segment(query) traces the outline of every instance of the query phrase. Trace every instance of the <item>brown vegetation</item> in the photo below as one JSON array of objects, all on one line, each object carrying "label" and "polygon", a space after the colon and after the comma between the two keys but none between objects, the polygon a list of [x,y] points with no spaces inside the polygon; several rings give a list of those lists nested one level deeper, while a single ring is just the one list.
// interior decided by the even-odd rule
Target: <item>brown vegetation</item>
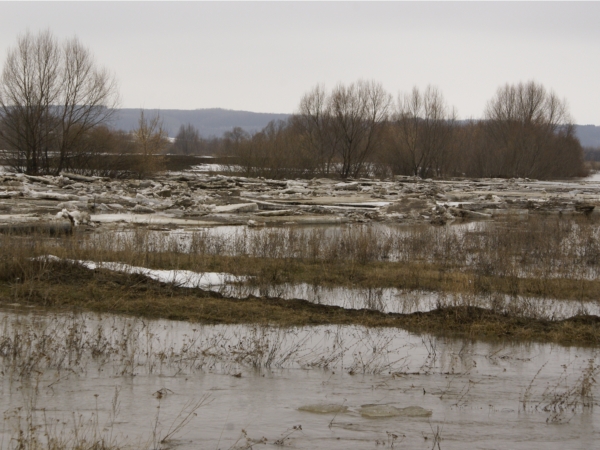
[{"label": "brown vegetation", "polygon": [[[370,226],[352,226],[330,233],[327,229],[275,228],[254,232],[241,232],[232,236],[213,235],[206,231],[193,232],[187,245],[140,228],[130,234],[101,234],[81,242],[75,239],[62,241],[60,248],[32,243],[33,256],[51,253],[64,258],[100,261],[118,261],[136,266],[158,269],[225,272],[253,277],[253,284],[262,285],[290,282],[304,282],[317,285],[366,287],[390,287],[473,294],[502,293],[515,296],[522,295],[561,299],[596,300],[600,291],[600,285],[597,280],[600,269],[600,247],[595,219],[585,217],[569,219],[541,216],[522,222],[505,222],[482,224],[471,229],[456,227],[399,227],[394,230],[382,231]],[[22,251],[18,241],[8,240],[3,243],[7,256]]]},{"label": "brown vegetation", "polygon": [[29,174],[59,174],[62,170],[95,175],[147,177],[165,168],[161,155],[170,147],[174,153],[185,155],[212,153],[233,156],[232,163],[244,175],[277,178],[328,176],[350,177],[404,175],[427,177],[526,177],[543,179],[580,176],[587,174],[581,146],[575,135],[565,102],[536,82],[501,87],[486,108],[483,122],[458,122],[455,110],[447,105],[440,91],[430,85],[422,92],[416,87],[409,93],[400,95],[395,109],[391,97],[378,82],[362,80],[348,85],[338,84],[329,92],[319,85],[302,97],[297,113],[286,121],[274,122],[252,136],[237,127],[219,139],[202,139],[193,125],[182,126],[172,147],[167,141],[159,119],[141,116],[138,128],[129,134],[105,128],[115,109],[118,97],[114,76],[96,66],[89,51],[75,38],[60,45],[48,30],[36,36],[27,33],[18,39],[16,48],[9,51],[0,82],[0,137],[4,162],[15,170]]},{"label": "brown vegetation", "polygon": [[[397,229],[397,233],[378,233],[369,227],[351,227],[333,234],[326,234],[325,230],[275,229],[224,237],[195,233],[186,245],[176,240],[163,239],[144,229],[122,234],[76,235],[59,239],[4,236],[0,238],[0,296],[4,303],[25,302],[54,307],[78,307],[95,310],[214,323],[268,323],[286,326],[303,324],[352,323],[374,326],[394,326],[478,337],[503,336],[596,344],[595,336],[600,330],[595,317],[583,316],[565,321],[546,320],[543,314],[531,316],[529,303],[536,302],[534,297],[589,301],[598,299],[600,287],[597,277],[600,262],[595,223],[588,218],[573,220],[542,217],[519,223],[489,224],[481,228],[467,229],[427,227]],[[316,286],[383,287],[459,294],[448,305],[442,304],[437,312],[405,316],[385,314],[370,310],[354,311],[296,301],[263,298],[225,299],[216,294],[180,288],[151,281],[140,275],[115,274],[104,270],[90,271],[68,262],[58,263],[43,259],[32,259],[49,254],[73,260],[114,261],[156,269],[218,271],[251,276],[250,283],[255,286],[273,286],[278,284],[305,282]],[[471,300],[474,296],[509,297],[512,302],[492,301],[492,310],[476,308]]]},{"label": "brown vegetation", "polygon": [[455,147],[456,121],[456,112],[448,108],[441,93],[435,88],[428,86],[422,94],[415,86],[411,93],[399,97],[397,110],[391,121],[388,138],[385,143],[387,147],[381,158],[394,174],[406,174],[424,177],[434,176],[439,177],[450,173],[454,173],[457,169],[452,160],[456,151]]},{"label": "brown vegetation", "polygon": [[76,309],[213,324],[239,324],[250,323],[283,326],[326,325],[359,325],[373,327],[397,327],[416,332],[429,332],[433,334],[481,339],[503,339],[548,341],[573,345],[600,345],[600,318],[593,316],[580,316],[558,321],[521,317],[470,306],[445,307],[427,313],[399,314],[387,314],[372,310],[355,310],[316,304],[303,300],[290,300],[251,297],[242,299],[226,298],[197,289],[180,288],[153,281],[141,275],[129,275],[102,270],[91,271],[69,263],[48,263],[45,274],[20,289],[0,283],[0,301],[5,304],[18,302],[46,307],[64,309]]},{"label": "brown vegetation", "polygon": [[107,70],[97,65],[91,52],[81,44],[76,37],[60,43],[50,31],[43,31],[35,35],[29,32],[18,37],[16,46],[9,50],[0,79],[0,140],[3,164],[18,172],[23,172],[30,175],[47,174],[57,175],[64,171],[94,175],[120,176],[134,174],[142,178],[164,168],[160,155],[167,147],[166,135],[158,117],[148,119],[142,114],[138,128],[131,133],[112,130],[107,127],[116,110],[119,96],[115,77]]},{"label": "brown vegetation", "polygon": [[0,81],[0,135],[11,157],[9,162],[14,169],[31,174],[58,174],[63,170],[70,170],[80,157],[85,156],[83,141],[87,140],[96,127],[106,123],[114,112],[118,101],[118,95],[115,78],[106,70],[97,66],[90,51],[75,38],[59,43],[50,31],[43,31],[36,35],[28,32],[20,36],[15,47],[9,50]]},{"label": "brown vegetation", "polygon": [[142,109],[137,127],[132,133],[132,137],[134,144],[134,153],[135,157],[133,166],[129,168],[139,179],[144,178],[164,169],[164,160],[162,155],[168,146],[167,135],[163,127],[160,117],[157,115],[151,118],[146,117]]},{"label": "brown vegetation", "polygon": [[540,179],[583,176],[587,173],[583,158],[583,150],[575,135],[565,102],[536,82],[501,87],[494,98],[489,102],[482,121],[458,122],[455,110],[446,104],[440,91],[430,86],[422,92],[415,87],[410,94],[400,95],[396,110],[391,108],[391,96],[377,83],[361,81],[348,86],[338,85],[329,93],[319,85],[302,97],[298,112],[286,122],[273,123],[253,136],[243,136],[229,145],[244,173],[255,176],[284,177],[310,177],[334,174],[343,178],[365,176],[414,175],[422,177],[527,177]]}]

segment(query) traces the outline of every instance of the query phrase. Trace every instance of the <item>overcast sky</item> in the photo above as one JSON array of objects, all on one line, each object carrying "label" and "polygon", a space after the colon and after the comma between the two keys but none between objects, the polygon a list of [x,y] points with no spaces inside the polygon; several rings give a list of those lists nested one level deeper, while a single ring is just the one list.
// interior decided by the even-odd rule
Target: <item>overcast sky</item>
[{"label": "overcast sky", "polygon": [[362,78],[378,80],[395,96],[416,86],[435,85],[442,91],[448,103],[456,107],[461,118],[480,118],[486,104],[500,85],[534,79],[567,100],[575,123],[600,125],[600,2],[515,3],[443,2],[396,3],[322,2],[241,3],[111,2],[23,3],[0,2],[0,55],[2,61],[20,33],[50,28],[60,39],[76,35],[92,50],[98,63],[114,71],[119,81],[123,107],[195,109],[216,107],[261,112],[291,113],[295,111],[302,95],[319,82],[330,88],[339,82],[350,83]]}]

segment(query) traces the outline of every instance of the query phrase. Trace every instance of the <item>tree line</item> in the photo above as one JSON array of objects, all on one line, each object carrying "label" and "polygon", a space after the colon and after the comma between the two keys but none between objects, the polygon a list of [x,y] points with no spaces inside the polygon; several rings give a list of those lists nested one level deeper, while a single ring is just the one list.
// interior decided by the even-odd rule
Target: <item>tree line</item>
[{"label": "tree line", "polygon": [[396,101],[375,81],[359,81],[348,85],[338,85],[329,92],[322,86],[317,86],[303,96],[297,112],[284,122],[271,123],[262,131],[252,136],[246,136],[233,147],[241,170],[249,175],[275,177],[336,175],[344,178],[371,175],[383,177],[398,175],[428,177],[526,177],[540,179],[586,176],[583,150],[576,136],[566,103],[542,85],[533,81],[500,87],[487,105],[482,120],[458,121],[455,109],[449,106],[438,89],[430,86],[422,90],[415,88],[398,96]]},{"label": "tree line", "polygon": [[235,169],[249,176],[286,177],[337,176],[342,177],[409,175],[423,177],[525,177],[543,179],[586,175],[583,154],[564,100],[535,81],[501,86],[488,102],[481,120],[461,121],[437,88],[429,86],[423,90],[415,88],[394,98],[378,82],[361,80],[347,85],[339,84],[329,91],[319,84],[302,96],[296,113],[284,121],[271,122],[260,132],[251,135],[236,127],[221,138],[204,139],[192,125],[182,125],[173,143],[169,142],[159,117],[140,116],[138,127],[132,133],[112,129],[109,124],[120,99],[115,76],[96,63],[90,51],[75,38],[59,42],[48,30],[34,35],[28,32],[18,38],[16,46],[9,50],[0,79],[0,147],[3,164],[29,174],[56,174],[67,171],[113,176],[132,174],[141,178],[164,168],[163,153],[170,152],[186,155],[207,154],[231,156]]}]

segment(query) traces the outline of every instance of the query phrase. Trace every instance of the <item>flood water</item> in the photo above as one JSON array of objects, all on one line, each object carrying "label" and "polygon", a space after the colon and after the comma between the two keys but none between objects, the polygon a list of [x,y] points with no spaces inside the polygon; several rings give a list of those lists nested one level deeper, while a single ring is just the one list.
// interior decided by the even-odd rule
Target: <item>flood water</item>
[{"label": "flood water", "polygon": [[[518,310],[521,315],[534,318],[554,320],[567,318],[577,315],[600,315],[600,301],[584,301],[562,300],[494,294],[484,295],[461,294],[390,288],[363,288],[329,287],[304,283],[255,286],[251,277],[237,277],[230,274],[209,272],[200,273],[184,270],[158,270],[118,263],[103,263],[79,260],[78,263],[92,270],[99,267],[120,272],[143,274],[153,279],[183,287],[207,290],[229,297],[244,298],[250,296],[271,297],[287,299],[302,299],[313,303],[352,309],[368,309],[388,313],[397,313],[406,314],[430,311],[441,307],[470,305],[489,309],[501,306],[503,310]],[[51,255],[46,255],[45,259],[58,259]]]},{"label": "flood water", "polygon": [[[146,273],[154,278],[188,287],[199,287],[219,292],[226,296],[243,297],[251,295],[307,300],[316,303],[355,309],[375,309],[383,312],[406,313],[431,310],[441,306],[468,304],[488,308],[493,304],[504,303],[508,308],[512,305],[529,317],[552,319],[566,318],[579,314],[589,314],[600,315],[600,301],[567,301],[519,296],[515,297],[494,295],[480,296],[402,290],[394,288],[363,288],[331,287],[301,283],[297,284],[263,285],[257,286],[250,276],[244,284],[235,284],[219,282],[211,285],[206,280],[213,280],[212,274],[197,274],[184,271],[161,271],[135,267],[136,271]],[[107,237],[102,232],[94,237],[103,246],[119,248],[133,244],[149,251],[199,252],[203,254],[244,255],[279,258],[294,257],[294,242],[312,240],[318,245],[326,240],[337,239],[346,234],[361,233],[371,240],[377,254],[386,254],[385,260],[396,260],[399,256],[387,248],[385,242],[406,238],[411,232],[411,228],[400,224],[386,223],[377,223],[366,226],[361,224],[329,226],[277,227],[250,228],[246,226],[226,226],[192,229],[160,230],[130,230],[117,232]],[[452,235],[483,231],[490,224],[478,222],[469,222],[446,227],[440,232]],[[597,265],[579,265],[575,275],[583,279],[597,279]],[[523,277],[538,277],[535,266],[519,268]],[[549,277],[566,275],[558,273],[543,273]],[[231,277],[226,274],[219,274],[223,277]],[[430,239],[436,239],[435,232]]]},{"label": "flood water", "polygon": [[406,314],[431,311],[440,307],[459,306],[470,305],[489,309],[500,300],[504,309],[513,308],[525,316],[540,319],[559,320],[581,314],[586,315],[600,315],[600,301],[584,301],[562,300],[494,294],[485,296],[479,295],[446,293],[392,288],[362,288],[328,287],[303,283],[256,287],[241,285],[223,285],[210,287],[223,295],[243,298],[249,295],[306,300],[313,303],[340,307],[348,309],[369,309],[387,313],[395,313]]},{"label": "flood water", "polygon": [[[271,249],[269,244],[276,243],[280,253],[289,252],[288,248],[294,240],[305,240],[312,234],[317,234],[320,240],[331,240],[345,233],[363,233],[373,239],[381,242],[393,237],[408,236],[414,226],[398,223],[376,223],[358,224],[324,225],[302,225],[251,227],[244,225],[228,225],[205,227],[191,227],[171,229],[158,227],[150,230],[122,230],[111,234],[111,242],[117,247],[122,247],[132,240],[143,239],[151,251],[164,251],[195,252],[200,246],[204,251],[227,255],[246,254],[256,256],[277,256],[267,254]],[[461,222],[445,227],[444,231],[457,234],[484,229],[489,225],[484,222]],[[386,259],[393,259],[398,256],[390,254]]]},{"label": "flood water", "polygon": [[[600,417],[597,401],[598,356],[596,350],[537,344],[485,343],[414,335],[398,329],[371,329],[355,326],[280,329],[254,326],[207,326],[171,321],[152,321],[106,315],[60,315],[22,311],[18,308],[0,313],[0,359],[2,367],[0,406],[5,413],[1,444],[8,449],[21,423],[45,424],[48,434],[94,433],[118,443],[147,448],[213,449],[256,448],[277,444],[300,449],[350,449],[393,448],[430,449],[439,441],[440,449],[488,448],[525,449],[591,449],[600,441]],[[430,416],[364,417],[360,408],[372,404],[400,408],[417,406],[432,412]],[[333,404],[346,410],[338,413],[317,413],[298,410],[314,404]],[[176,426],[195,406],[199,406],[180,429]],[[174,431],[164,443],[159,442]]]}]

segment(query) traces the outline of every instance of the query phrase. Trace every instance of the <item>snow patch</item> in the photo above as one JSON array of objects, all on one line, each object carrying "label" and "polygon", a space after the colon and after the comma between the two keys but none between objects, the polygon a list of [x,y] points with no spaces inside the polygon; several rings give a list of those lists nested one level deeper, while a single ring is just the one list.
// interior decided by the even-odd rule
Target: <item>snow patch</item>
[{"label": "snow patch", "polygon": [[234,275],[226,273],[207,272],[199,273],[186,270],[158,270],[114,262],[99,262],[80,260],[63,260],[53,255],[47,255],[37,258],[49,261],[66,261],[79,264],[91,270],[99,268],[130,274],[140,274],[157,281],[173,284],[179,287],[209,289],[229,284],[238,283],[246,281],[248,277]]}]

